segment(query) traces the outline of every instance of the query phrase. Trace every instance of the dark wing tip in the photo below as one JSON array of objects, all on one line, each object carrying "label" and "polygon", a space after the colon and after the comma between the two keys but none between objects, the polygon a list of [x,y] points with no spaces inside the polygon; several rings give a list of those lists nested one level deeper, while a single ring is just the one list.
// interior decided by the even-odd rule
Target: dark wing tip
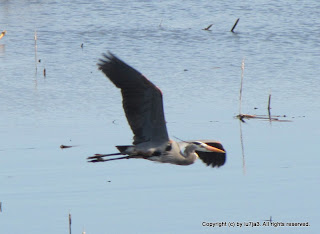
[{"label": "dark wing tip", "polygon": [[[199,157],[207,166],[218,167],[222,166],[225,164],[226,160],[226,153],[208,152],[197,151],[197,153]],[[225,151],[221,143],[217,142],[206,142],[206,144],[222,150]]]},{"label": "dark wing tip", "polygon": [[109,51],[106,52],[108,53],[104,53],[101,55],[105,58],[103,59],[99,59],[99,63],[97,63],[98,68],[99,70],[103,70],[105,66],[107,66],[111,64],[111,63],[117,59],[115,55],[114,55]]}]

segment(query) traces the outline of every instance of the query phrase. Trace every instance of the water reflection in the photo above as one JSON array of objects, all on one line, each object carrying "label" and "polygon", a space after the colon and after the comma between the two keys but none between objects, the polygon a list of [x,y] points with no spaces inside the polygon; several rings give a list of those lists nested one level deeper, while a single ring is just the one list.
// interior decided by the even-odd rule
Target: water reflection
[{"label": "water reflection", "polygon": [[243,173],[245,176],[246,172],[246,165],[245,160],[244,145],[243,139],[242,128],[242,120],[239,120],[240,128],[240,137],[241,147],[242,157],[242,161]]},{"label": "water reflection", "polygon": [[5,44],[0,44],[0,56],[4,56],[5,54]]}]

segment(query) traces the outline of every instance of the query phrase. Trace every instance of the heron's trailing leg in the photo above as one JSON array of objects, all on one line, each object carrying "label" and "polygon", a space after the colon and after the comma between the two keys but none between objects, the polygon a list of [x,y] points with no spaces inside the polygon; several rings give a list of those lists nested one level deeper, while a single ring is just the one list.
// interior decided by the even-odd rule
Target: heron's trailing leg
[{"label": "heron's trailing leg", "polygon": [[98,159],[96,160],[101,159],[104,157],[111,156],[120,155],[124,155],[121,153],[114,153],[110,154],[96,154],[93,156],[91,156],[87,158],[88,160],[91,159]]},{"label": "heron's trailing leg", "polygon": [[125,157],[113,158],[109,159],[105,159],[101,157],[95,158],[93,158],[87,162],[94,162],[92,163],[98,162],[102,162],[115,160],[124,159],[128,159],[131,157],[129,156],[123,156]]},{"label": "heron's trailing leg", "polygon": [[[106,159],[102,158],[104,156],[100,157],[96,157],[92,156],[93,157],[88,157],[88,159],[92,159],[87,162],[92,162],[94,162],[92,163],[99,162],[103,162],[115,160],[125,159],[138,158],[145,158],[142,156],[131,155],[133,156],[128,155],[130,156],[119,157],[117,158]],[[116,154],[118,155],[122,154],[120,153]],[[110,156],[112,155],[108,155],[106,156]]]}]

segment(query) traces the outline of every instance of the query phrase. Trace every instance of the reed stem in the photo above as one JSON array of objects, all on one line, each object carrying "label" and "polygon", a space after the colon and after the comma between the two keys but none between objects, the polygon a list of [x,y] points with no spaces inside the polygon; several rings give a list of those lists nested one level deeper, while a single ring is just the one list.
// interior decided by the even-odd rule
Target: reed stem
[{"label": "reed stem", "polygon": [[245,58],[243,58],[241,66],[241,71],[242,69],[241,76],[240,90],[239,99],[239,115],[241,115],[242,109],[242,97],[243,81],[244,74],[245,64]]}]

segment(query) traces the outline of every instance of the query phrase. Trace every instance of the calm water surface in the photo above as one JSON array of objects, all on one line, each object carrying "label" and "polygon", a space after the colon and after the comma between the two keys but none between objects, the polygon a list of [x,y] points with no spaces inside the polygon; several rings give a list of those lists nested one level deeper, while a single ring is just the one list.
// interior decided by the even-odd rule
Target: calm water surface
[{"label": "calm water surface", "polygon": [[[0,216],[0,233],[68,233],[68,212],[72,214],[72,233],[153,233],[284,233],[315,233],[319,228],[319,152],[320,127],[318,121],[320,106],[320,48],[319,25],[320,5],[319,1],[256,1],[248,3],[229,1],[148,1],[120,2],[116,1],[42,1],[0,0],[0,30],[7,30],[7,34],[0,41],[0,201],[2,205]],[[163,91],[166,116],[170,135],[185,139],[215,139],[223,142],[228,154],[226,165],[218,169],[207,168],[201,161],[187,167],[157,164],[148,161],[132,160],[88,165],[86,157],[95,153],[115,152],[114,144],[131,144],[132,135],[123,113],[120,93],[97,69],[96,64],[102,52],[111,51],[146,75]],[[268,94],[272,94],[271,106],[273,115],[286,115],[283,119],[293,122],[274,122],[251,120],[241,124],[234,117],[239,111],[238,101],[242,58],[245,62],[242,113],[267,115]],[[271,217],[274,222],[309,222],[310,227],[203,227],[203,222],[262,222]],[[237,17],[240,21],[233,34],[229,32]],[[69,149],[60,150],[60,144],[76,146]],[[213,22],[212,31],[200,30]],[[37,50],[33,39],[37,31]]]}]

